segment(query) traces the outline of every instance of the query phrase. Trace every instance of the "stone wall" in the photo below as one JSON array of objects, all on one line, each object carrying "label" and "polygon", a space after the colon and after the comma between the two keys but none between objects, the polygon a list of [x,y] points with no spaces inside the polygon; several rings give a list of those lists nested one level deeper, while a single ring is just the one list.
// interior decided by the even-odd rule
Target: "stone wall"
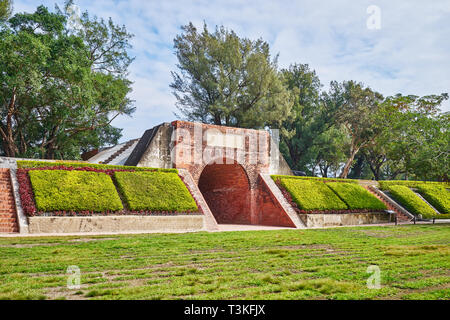
[{"label": "stone wall", "polygon": [[390,215],[386,213],[344,213],[342,214],[299,214],[299,216],[308,228],[322,227],[345,226],[358,225],[369,224],[388,223],[394,221],[390,221]]},{"label": "stone wall", "polygon": [[150,231],[155,232],[197,231],[204,230],[204,220],[203,215],[187,215],[165,216],[136,216],[128,215],[126,216],[100,216],[78,217],[29,217],[29,233],[37,234],[44,233],[100,233],[123,232],[146,232]]}]

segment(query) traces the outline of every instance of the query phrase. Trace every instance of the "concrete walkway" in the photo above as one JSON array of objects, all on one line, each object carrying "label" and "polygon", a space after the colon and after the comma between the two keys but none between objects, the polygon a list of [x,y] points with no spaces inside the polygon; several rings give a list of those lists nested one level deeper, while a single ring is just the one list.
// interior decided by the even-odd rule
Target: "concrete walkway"
[{"label": "concrete walkway", "polygon": [[[58,233],[51,234],[47,233],[37,234],[4,233],[0,233],[0,238],[34,237],[78,237],[101,236],[127,235],[136,234],[155,234],[182,233],[201,232],[207,230],[187,231],[160,231],[157,230],[153,231],[146,231],[120,232],[90,233],[86,232],[82,233]],[[385,223],[381,224],[369,224],[361,225],[339,226],[318,227],[303,229],[298,229],[286,227],[267,226],[255,225],[244,225],[222,224],[218,225],[218,230],[214,231],[207,231],[210,232],[222,232],[245,231],[257,231],[280,230],[299,230],[318,229],[339,228],[380,226],[389,227],[395,227],[395,223]],[[450,219],[446,219],[444,220],[436,220],[434,224],[450,224]],[[399,222],[398,225],[413,225],[413,222]],[[432,224],[431,222],[421,221],[417,221],[416,224]]]}]

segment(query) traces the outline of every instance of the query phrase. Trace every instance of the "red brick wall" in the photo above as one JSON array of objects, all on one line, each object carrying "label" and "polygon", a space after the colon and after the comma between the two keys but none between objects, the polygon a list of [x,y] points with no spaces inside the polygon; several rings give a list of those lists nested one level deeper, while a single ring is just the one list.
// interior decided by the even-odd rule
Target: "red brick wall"
[{"label": "red brick wall", "polygon": [[246,174],[241,166],[236,164],[213,164],[205,167],[199,179],[198,186],[215,218],[218,223],[233,224],[251,224],[251,208],[250,186]]},{"label": "red brick wall", "polygon": [[258,201],[259,215],[259,224],[264,225],[273,226],[296,227],[295,225],[278,202],[275,197],[272,193],[270,189],[260,177],[259,182],[260,188]]},{"label": "red brick wall", "polygon": [[13,193],[9,169],[0,168],[0,232],[5,232],[9,233],[14,232],[18,232],[18,226],[17,217],[14,198]]},{"label": "red brick wall", "polygon": [[[202,141],[201,146],[194,146],[195,124],[191,122],[175,121],[171,123],[175,129],[182,129],[190,134],[190,137],[176,136],[174,144],[179,147],[179,154],[177,151],[173,161],[173,167],[188,170],[197,184],[218,223],[235,224],[246,224],[295,227],[295,226],[278,203],[267,186],[263,184],[259,178],[260,173],[269,173],[270,139],[268,132],[261,130],[234,128],[205,124],[201,124],[202,132],[214,128],[222,133],[241,134],[245,136],[244,143],[244,156],[237,162],[233,159],[228,161],[219,154],[217,158],[221,159],[223,164],[217,163],[212,164],[189,162],[183,161],[188,153],[193,161],[195,153],[202,154],[207,146],[206,141]],[[253,147],[256,140],[251,140],[249,136],[255,137],[257,134],[258,148],[258,162],[253,164],[251,160],[255,153],[249,153],[251,143]],[[260,149],[259,141],[266,141],[267,148]],[[234,155],[243,151],[236,149],[230,149]]]}]

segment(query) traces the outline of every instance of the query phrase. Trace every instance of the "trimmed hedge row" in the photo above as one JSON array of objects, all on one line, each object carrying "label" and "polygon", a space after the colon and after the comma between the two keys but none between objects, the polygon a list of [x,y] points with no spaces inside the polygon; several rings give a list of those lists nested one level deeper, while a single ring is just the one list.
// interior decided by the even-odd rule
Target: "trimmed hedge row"
[{"label": "trimmed hedge row", "polygon": [[178,170],[173,168],[168,169],[158,168],[137,167],[133,166],[110,165],[102,164],[95,164],[79,162],[75,162],[59,161],[55,162],[45,161],[19,160],[17,162],[17,168],[28,168],[59,167],[84,168],[90,168],[102,170],[117,170],[140,171],[144,171],[167,172],[178,173]]},{"label": "trimmed hedge row", "polygon": [[[178,170],[162,170],[150,168],[140,171],[133,171],[134,167],[116,166],[120,169],[112,169],[108,166],[101,166],[94,168],[89,166],[73,167],[66,166],[67,164],[49,167],[47,162],[41,162],[47,167],[25,168],[17,169],[20,196],[24,211],[28,216],[41,215],[49,212],[57,216],[90,215],[94,213],[107,214],[113,213],[120,214],[134,214],[147,215],[157,213],[167,214],[183,212],[198,212],[198,208],[194,199],[178,175]],[[136,196],[126,192],[126,188],[122,188],[117,184],[117,188],[129,197],[123,200],[130,205],[125,210],[119,194],[114,183],[118,181],[114,178],[116,173],[121,173],[125,176],[129,175],[134,180],[134,191]],[[138,182],[140,175],[133,175],[139,173],[152,175],[157,179],[151,183],[158,188],[157,192],[147,192],[150,190],[147,185],[142,189]],[[142,204],[133,204],[132,199],[138,197]]]},{"label": "trimmed hedge row", "polygon": [[307,210],[343,210],[348,209],[347,205],[329,188],[323,182],[298,179],[283,178],[279,180],[281,184],[289,193],[294,201],[300,209]]},{"label": "trimmed hedge row", "polygon": [[397,201],[410,212],[416,215],[420,214],[423,218],[428,219],[436,218],[437,219],[450,219],[450,214],[437,214],[433,209],[408,187],[403,185],[394,185],[390,186],[388,190]]},{"label": "trimmed hedge row", "polygon": [[421,184],[417,186],[417,189],[420,194],[433,206],[442,214],[450,214],[450,192],[444,186],[440,185]]},{"label": "trimmed hedge row", "polygon": [[359,185],[349,183],[333,182],[324,184],[336,193],[338,197],[344,201],[347,205],[349,209],[361,209],[378,210],[382,211],[387,209],[386,205],[376,197],[368,191]]},{"label": "trimmed hedge row", "polygon": [[379,183],[379,188],[382,190],[388,190],[390,186],[394,186],[399,185],[415,188],[420,185],[426,184],[429,185],[440,185],[446,187],[450,187],[450,184],[445,182],[425,181],[420,181],[400,180],[381,180],[383,181],[378,181]]},{"label": "trimmed hedge row", "polygon": [[340,182],[353,183],[358,184],[358,180],[354,179],[349,179],[331,178],[313,177],[303,176],[299,176],[279,175],[271,175],[272,178],[275,182],[279,179],[291,179],[308,180],[326,182]]},{"label": "trimmed hedge row", "polygon": [[176,173],[152,172],[115,172],[114,177],[120,190],[124,196],[126,202],[130,210],[172,211],[181,212],[192,212],[199,211],[196,203],[189,191]]},{"label": "trimmed hedge row", "polygon": [[30,170],[29,175],[38,212],[39,211],[49,212],[56,211],[91,211],[95,212],[116,211],[123,209],[122,203],[116,189],[110,176],[104,173],[80,171],[52,170]]}]

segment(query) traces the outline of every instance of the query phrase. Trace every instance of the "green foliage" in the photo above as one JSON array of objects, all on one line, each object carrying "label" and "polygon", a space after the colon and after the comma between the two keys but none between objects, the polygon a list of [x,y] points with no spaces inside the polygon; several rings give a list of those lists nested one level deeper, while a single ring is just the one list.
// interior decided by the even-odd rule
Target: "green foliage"
[{"label": "green foliage", "polygon": [[304,176],[297,176],[277,175],[271,175],[272,178],[275,182],[279,179],[290,179],[309,180],[327,182],[342,182],[358,184],[358,180],[354,179],[350,179],[332,178],[312,177]]},{"label": "green foliage", "polygon": [[385,179],[395,179],[402,177],[419,180],[445,180],[450,169],[450,112],[441,113],[439,107],[449,96],[444,93],[439,95],[431,95],[420,97],[412,95],[404,96],[400,94],[384,99],[376,121],[383,124],[381,134],[377,136],[375,140],[363,150],[366,160],[369,164],[376,180]]},{"label": "green foliage", "polygon": [[421,184],[416,186],[420,194],[433,206],[442,214],[450,214],[450,193],[444,185],[438,184]]},{"label": "green foliage", "polygon": [[417,215],[421,214],[423,218],[435,218],[437,215],[435,211],[416,194],[412,190],[406,186],[400,185],[392,185],[388,187],[388,190],[397,201],[406,209],[413,214]]},{"label": "green foliage", "polygon": [[177,169],[151,168],[144,167],[126,166],[117,165],[95,164],[80,162],[56,161],[57,162],[43,161],[19,160],[18,159],[17,164],[17,168],[32,168],[53,167],[62,166],[76,168],[85,168],[83,167],[105,170],[122,170],[145,171],[152,171],[165,172],[178,173]]},{"label": "green foliage", "polygon": [[178,66],[180,73],[172,72],[173,80],[171,87],[177,100],[177,106],[183,116],[189,120],[200,121],[204,123],[250,128],[263,128],[267,126],[273,126],[280,127],[282,121],[289,115],[292,105],[292,98],[281,81],[278,74],[276,59],[271,60],[268,43],[260,39],[255,41],[245,38],[241,38],[233,32],[218,26],[214,32],[210,33],[205,24],[202,31],[198,32],[193,23],[182,27],[183,33],[175,37],[174,44],[175,52],[178,59]]},{"label": "green foliage", "polygon": [[[0,25],[0,84],[0,134],[2,138],[1,153],[11,157],[78,159],[81,152],[106,145],[116,144],[121,135],[121,130],[111,126],[111,120],[120,115],[131,115],[134,111],[130,97],[131,86],[126,70],[132,59],[128,57],[127,52],[132,35],[127,33],[124,27],[115,26],[111,20],[107,23],[96,18],[90,19],[86,12],[81,16],[81,30],[71,29],[68,22],[68,15],[57,8],[55,14],[43,6],[39,6],[34,13],[19,13]],[[69,1],[65,4],[69,5],[73,2]]]},{"label": "green foliage", "polygon": [[120,190],[124,196],[127,204],[131,210],[170,211],[175,212],[198,211],[195,201],[189,191],[176,173],[148,172],[115,172],[114,175]]},{"label": "green foliage", "polygon": [[336,182],[330,182],[325,184],[338,195],[340,199],[344,201],[350,209],[359,209],[382,210],[386,210],[387,208],[385,204],[372,194],[361,186],[356,184]]},{"label": "green foliage", "polygon": [[362,84],[354,81],[344,81],[340,83],[332,80],[329,92],[323,94],[323,100],[326,105],[334,106],[331,108],[337,110],[335,117],[336,123],[342,126],[349,137],[350,142],[346,148],[347,158],[344,167],[340,176],[346,178],[356,155],[361,149],[367,146],[381,133],[383,124],[378,121],[376,116],[379,111],[379,106],[383,98],[381,94]]},{"label": "green foliage", "polygon": [[37,209],[44,212],[61,211],[91,211],[95,212],[116,211],[123,209],[122,203],[110,176],[104,173],[78,171],[56,170],[30,170],[29,175],[35,197]]},{"label": "green foliage", "polygon": [[0,21],[8,19],[12,12],[12,0],[0,0]]},{"label": "green foliage", "polygon": [[280,180],[281,184],[289,193],[294,201],[300,209],[307,210],[343,210],[348,209],[347,205],[329,188],[327,187],[325,183],[316,181],[310,181],[298,179],[281,178]]},{"label": "green foliage", "polygon": [[446,187],[450,187],[450,184],[445,182],[425,181],[400,180],[383,180],[378,182],[381,190],[387,190],[392,186],[399,185],[406,186],[411,188],[415,188],[419,186],[420,185],[433,185]]}]

